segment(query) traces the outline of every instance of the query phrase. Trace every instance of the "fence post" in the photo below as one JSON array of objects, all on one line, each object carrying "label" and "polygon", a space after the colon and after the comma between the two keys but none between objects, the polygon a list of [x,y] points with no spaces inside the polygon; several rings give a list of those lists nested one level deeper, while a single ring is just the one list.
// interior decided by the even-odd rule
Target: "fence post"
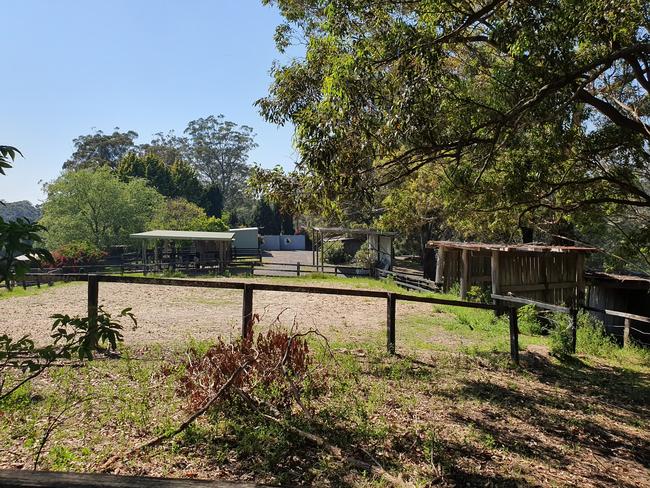
[{"label": "fence post", "polygon": [[624,320],[624,324],[623,343],[623,348],[628,347],[629,343],[629,338],[631,322],[631,319],[626,317]]},{"label": "fence post", "polygon": [[396,348],[396,296],[392,293],[388,293],[387,296],[387,352],[392,355],[395,354]]},{"label": "fence post", "polygon": [[296,267],[296,276],[299,277],[301,276],[301,263],[299,262],[297,262]]},{"label": "fence post", "polygon": [[93,328],[96,327],[97,322],[98,304],[98,297],[99,279],[97,275],[88,275],[88,313],[89,327]]},{"label": "fence post", "polygon": [[572,308],[570,312],[571,328],[571,349],[573,354],[577,353],[576,352],[577,344],[577,320],[578,308]]},{"label": "fence post", "polygon": [[253,304],[253,286],[249,284],[244,284],[243,295],[242,322],[242,338],[246,338],[250,330],[252,324]]},{"label": "fence post", "polygon": [[36,276],[36,284],[37,288],[41,288],[40,278],[38,274]]},{"label": "fence post", "polygon": [[509,307],[509,319],[510,341],[510,346],[511,358],[515,364],[519,365],[519,356],[518,333],[518,324],[517,307]]}]

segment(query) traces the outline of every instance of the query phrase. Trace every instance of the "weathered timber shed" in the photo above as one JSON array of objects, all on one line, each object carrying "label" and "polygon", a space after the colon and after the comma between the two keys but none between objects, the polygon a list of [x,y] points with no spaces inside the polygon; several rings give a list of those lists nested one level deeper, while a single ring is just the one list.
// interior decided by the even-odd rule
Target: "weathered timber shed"
[{"label": "weathered timber shed", "polygon": [[359,248],[364,241],[367,242],[370,250],[374,255],[379,266],[384,269],[391,270],[394,258],[394,252],[393,241],[397,233],[380,231],[374,229],[362,228],[322,227],[314,227],[312,236],[312,265],[324,265],[324,251],[328,245],[348,238],[359,241]]},{"label": "weathered timber shed", "polygon": [[[597,251],[593,248],[583,247],[524,244],[492,244],[443,241],[430,241],[427,245],[427,252],[425,256],[425,277],[431,277],[447,291],[457,282],[460,286],[461,297],[466,299],[468,290],[474,285],[489,288],[493,294],[510,294],[552,304],[571,304],[584,301],[584,264],[586,255]],[[435,260],[431,255],[433,249],[437,250]]]},{"label": "weathered timber shed", "polygon": [[[644,276],[625,275],[599,272],[587,272],[586,276],[587,290],[587,306],[594,309],[614,311],[644,317],[650,317],[650,277]],[[589,312],[597,319],[602,321],[607,331],[613,335],[623,336],[626,318],[593,310]],[[639,320],[634,320],[628,334],[636,340],[645,344],[650,344],[650,323]]]},{"label": "weathered timber shed", "polygon": [[[142,240],[142,257],[145,270],[151,263],[161,269],[165,264],[174,269],[178,265],[199,267],[208,266],[217,267],[221,270],[230,262],[232,245],[235,234],[231,232],[209,232],[162,230],[154,230],[146,232],[131,234],[130,238]],[[152,253],[148,251],[148,243],[154,243],[154,248]]]}]

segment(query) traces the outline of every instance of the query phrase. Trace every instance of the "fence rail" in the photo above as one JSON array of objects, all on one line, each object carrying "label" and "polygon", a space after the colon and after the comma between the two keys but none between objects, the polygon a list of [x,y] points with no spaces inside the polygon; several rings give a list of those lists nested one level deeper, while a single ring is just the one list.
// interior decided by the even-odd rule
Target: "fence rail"
[{"label": "fence rail", "polygon": [[408,289],[419,291],[426,291],[439,292],[440,289],[435,282],[414,274],[412,273],[397,272],[375,268],[375,275],[379,278],[392,278],[398,285]]},{"label": "fence rail", "polygon": [[108,474],[90,473],[72,473],[20,470],[0,470],[0,486],[20,488],[60,488],[64,487],[77,488],[124,488],[129,487],[154,488],[250,488],[263,486],[245,482],[241,483],[215,480],[198,480],[124,476]]},{"label": "fence rail", "polygon": [[[632,322],[650,323],[650,317],[647,317],[624,312],[585,306],[584,309],[590,311],[602,313],[606,315],[624,318],[624,326],[609,326],[612,327],[623,327],[623,343],[624,347],[628,346],[630,342],[630,332],[634,331],[638,334],[650,337],[650,331],[645,331],[632,327]],[[638,341],[643,344],[650,345],[650,343],[643,341]]]},{"label": "fence rail", "polygon": [[[518,364],[519,360],[518,322],[517,311],[523,305],[533,305],[542,309],[568,314],[571,320],[572,342],[572,352],[576,350],[577,315],[578,309],[551,304],[509,295],[492,295],[495,304],[490,304],[399,293],[377,290],[264,283],[229,281],[214,281],[206,280],[132,276],[124,275],[105,275],[78,273],[48,274],[48,278],[69,281],[88,281],[88,317],[97,316],[99,282],[210,288],[243,290],[241,333],[245,336],[249,330],[253,316],[254,291],[325,294],[383,299],[387,302],[387,349],[390,354],[396,353],[396,305],[398,301],[426,303],[466,308],[500,311],[507,307],[509,318],[510,352],[512,360]],[[606,311],[613,315],[626,316],[629,321],[632,317],[649,321],[649,318],[613,311]],[[284,266],[288,263],[278,263]],[[27,275],[31,277],[40,275]]]},{"label": "fence rail", "polygon": [[387,343],[387,349],[390,354],[394,354],[396,350],[396,305],[398,300],[488,310],[496,310],[496,306],[489,304],[477,303],[423,296],[410,295],[379,290],[292,285],[267,283],[228,281],[216,281],[185,279],[87,274],[72,274],[52,275],[67,281],[86,281],[88,285],[88,316],[91,320],[97,316],[100,283],[119,283],[224,289],[235,289],[243,291],[241,331],[242,336],[246,336],[252,326],[253,314],[254,291],[263,291],[297,293],[328,294],[334,295],[373,298],[386,300],[387,306],[387,321],[386,325]]}]

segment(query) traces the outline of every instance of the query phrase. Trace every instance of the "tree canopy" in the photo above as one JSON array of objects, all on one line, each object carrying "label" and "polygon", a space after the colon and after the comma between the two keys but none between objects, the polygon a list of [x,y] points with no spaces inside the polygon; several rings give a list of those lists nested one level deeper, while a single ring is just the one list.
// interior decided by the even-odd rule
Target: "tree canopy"
[{"label": "tree canopy", "polygon": [[117,126],[112,134],[105,134],[100,130],[90,134],[80,136],[73,140],[75,151],[71,156],[63,165],[63,169],[77,169],[97,167],[105,165],[115,168],[123,157],[135,147],[135,140],[139,135],[134,131],[120,132]]},{"label": "tree canopy", "polygon": [[250,171],[248,160],[249,152],[258,145],[254,141],[253,128],[225,120],[223,115],[200,118],[189,122],[184,132],[187,136],[186,145],[186,155],[202,177],[212,185],[218,185],[223,195],[226,210],[235,208],[243,203],[246,184]]},{"label": "tree canopy", "polygon": [[[605,0],[543,0],[536,2],[493,0],[452,3],[442,0],[328,2],[324,0],[265,0],[279,7],[287,22],[277,32],[277,46],[283,50],[294,37],[307,39],[306,57],[275,68],[270,94],[257,102],[261,112],[270,122],[296,124],[295,142],[301,156],[297,172],[283,179],[270,172],[260,172],[268,193],[286,196],[289,187],[301,198],[294,202],[307,206],[313,194],[335,203],[343,197],[378,202],[391,190],[425,168],[437,168],[437,193],[445,205],[448,222],[470,233],[508,235],[512,229],[534,227],[556,235],[579,227],[578,220],[595,217],[623,236],[634,237],[636,250],[648,260],[650,192],[650,128],[648,121],[650,78],[650,5],[644,0],[613,3]],[[634,236],[620,225],[631,221],[643,227]],[[295,192],[295,186],[319,189],[315,192]]]},{"label": "tree canopy", "polygon": [[213,216],[208,216],[202,208],[182,198],[168,199],[164,204],[158,207],[152,219],[147,225],[150,230],[160,229],[188,231],[208,231],[212,232],[227,231],[229,226],[221,220]]},{"label": "tree canopy", "polygon": [[48,197],[43,206],[43,216],[40,222],[47,228],[46,241],[50,248],[57,248],[73,242],[89,242],[102,250],[113,245],[127,243],[129,234],[145,230],[147,224],[155,212],[164,202],[164,197],[148,185],[144,179],[135,178],[123,183],[107,166],[95,170],[89,169],[65,172],[56,180],[44,186]]}]

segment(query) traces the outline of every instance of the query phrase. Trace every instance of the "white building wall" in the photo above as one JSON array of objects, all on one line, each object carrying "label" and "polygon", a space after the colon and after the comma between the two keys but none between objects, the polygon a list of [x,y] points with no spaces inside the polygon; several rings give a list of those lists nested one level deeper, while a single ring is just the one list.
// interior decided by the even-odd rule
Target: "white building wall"
[{"label": "white building wall", "polygon": [[259,244],[258,241],[258,227],[251,228],[231,229],[229,230],[235,234],[233,244],[234,249],[257,249]]}]

